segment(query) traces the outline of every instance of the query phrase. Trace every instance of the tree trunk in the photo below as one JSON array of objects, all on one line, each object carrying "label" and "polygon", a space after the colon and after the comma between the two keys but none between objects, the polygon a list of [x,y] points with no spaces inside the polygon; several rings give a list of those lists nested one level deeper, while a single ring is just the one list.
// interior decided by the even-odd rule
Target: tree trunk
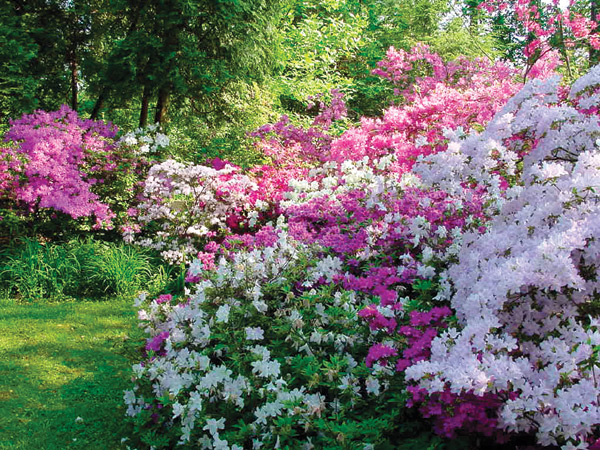
[{"label": "tree trunk", "polygon": [[71,108],[75,111],[77,111],[78,105],[78,88],[77,84],[78,80],[78,76],[77,71],[78,67],[74,52],[73,53],[72,58],[70,62],[71,70]]},{"label": "tree trunk", "polygon": [[[67,46],[66,61],[70,70],[70,94],[71,92],[70,103],[71,109],[77,112],[78,104],[78,50],[81,38],[75,24],[74,28],[70,30],[69,36],[70,40],[68,47]],[[74,13],[73,14],[69,13],[66,17],[73,24],[77,23],[76,17]]]},{"label": "tree trunk", "polygon": [[150,88],[146,85],[143,92],[139,123],[139,128],[143,128],[147,126],[148,118],[149,100],[150,92]]},{"label": "tree trunk", "polygon": [[[600,50],[593,48],[590,44],[589,49],[589,63],[590,67],[597,65],[600,61]],[[597,17],[600,11],[599,4],[599,0],[591,0],[591,20],[598,22],[598,18]],[[596,26],[592,32],[596,33],[600,31],[600,27]]]},{"label": "tree trunk", "polygon": [[164,123],[167,119],[168,108],[170,101],[170,92],[171,90],[169,85],[165,85],[159,89],[158,97],[156,106],[155,117],[154,122],[160,124]]},{"label": "tree trunk", "polygon": [[97,120],[100,112],[104,105],[105,99],[107,94],[108,88],[104,87],[98,97],[94,105],[94,107],[91,113],[90,118],[92,120]]}]

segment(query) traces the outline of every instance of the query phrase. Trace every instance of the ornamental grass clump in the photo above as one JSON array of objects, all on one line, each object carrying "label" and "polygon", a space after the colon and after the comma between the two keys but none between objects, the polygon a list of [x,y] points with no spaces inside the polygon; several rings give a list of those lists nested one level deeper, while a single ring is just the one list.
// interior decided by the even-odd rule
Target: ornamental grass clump
[{"label": "ornamental grass clump", "polygon": [[141,249],[122,243],[103,242],[98,240],[73,240],[61,243],[25,239],[0,255],[0,282],[6,295],[23,300],[55,300],[80,298],[99,299],[114,296],[133,296],[143,289],[153,292],[161,291],[175,275],[170,267],[165,264],[159,256],[146,249]]}]

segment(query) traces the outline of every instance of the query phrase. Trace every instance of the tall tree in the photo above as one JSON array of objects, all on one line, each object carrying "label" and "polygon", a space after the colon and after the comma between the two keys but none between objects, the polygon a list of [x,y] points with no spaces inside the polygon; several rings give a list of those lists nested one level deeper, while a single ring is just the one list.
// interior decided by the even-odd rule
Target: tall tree
[{"label": "tall tree", "polygon": [[31,110],[37,105],[36,93],[39,87],[39,79],[33,74],[34,61],[37,56],[39,49],[34,40],[29,34],[22,18],[25,10],[11,2],[0,1],[0,121],[4,121],[9,118]]},{"label": "tall tree", "polygon": [[[9,115],[19,115],[36,107],[48,110],[57,109],[61,104],[66,103],[76,110],[80,105],[82,87],[87,88],[97,69],[97,61],[103,58],[104,50],[103,45],[115,36],[102,24],[110,22],[104,12],[111,0],[0,0],[0,38],[3,44],[0,49],[0,58],[3,67],[1,84],[12,91],[13,103],[21,105],[18,111],[2,108],[4,112],[9,111]],[[26,102],[15,103],[15,98],[30,99]],[[0,98],[4,95],[0,91]]]},{"label": "tall tree", "polygon": [[[98,81],[105,86],[99,90],[99,100],[104,100],[112,89],[111,97],[120,96],[116,101],[127,101],[135,95],[140,96],[140,124],[145,125],[148,120],[150,102],[155,101],[154,121],[165,122],[171,103],[191,99],[201,102],[214,99],[230,80],[244,78],[248,79],[267,73],[273,61],[272,54],[273,40],[269,38],[273,32],[278,13],[278,0],[148,0],[144,1],[123,0],[115,3],[124,11],[129,23],[126,35],[117,40],[103,70],[103,79]],[[130,88],[118,89],[135,80],[135,94]]]}]

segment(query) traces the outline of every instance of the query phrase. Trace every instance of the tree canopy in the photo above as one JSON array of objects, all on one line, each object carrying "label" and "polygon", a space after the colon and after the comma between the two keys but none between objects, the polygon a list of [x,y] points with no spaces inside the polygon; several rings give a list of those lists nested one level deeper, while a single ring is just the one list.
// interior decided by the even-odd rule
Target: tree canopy
[{"label": "tree canopy", "polygon": [[[127,128],[158,122],[189,130],[204,150],[227,136],[232,143],[246,130],[282,114],[303,116],[308,97],[337,88],[346,94],[351,116],[374,115],[391,97],[384,83],[370,73],[390,46],[406,50],[421,41],[441,55],[452,59],[460,55],[532,64],[547,48],[523,54],[523,42],[537,42],[536,30],[549,31],[542,37],[548,46],[558,50],[569,64],[566,70],[574,73],[598,61],[598,51],[580,40],[569,28],[543,28],[560,12],[557,6],[521,0],[511,8],[500,8],[501,0],[414,0],[404,1],[380,0],[368,2],[357,0],[92,0],[0,0],[0,122],[37,109],[56,110],[63,103],[91,119],[108,118]],[[574,3],[571,15],[560,23],[576,24],[597,14],[597,0],[580,0]],[[523,21],[522,5],[538,7],[538,16]]]}]

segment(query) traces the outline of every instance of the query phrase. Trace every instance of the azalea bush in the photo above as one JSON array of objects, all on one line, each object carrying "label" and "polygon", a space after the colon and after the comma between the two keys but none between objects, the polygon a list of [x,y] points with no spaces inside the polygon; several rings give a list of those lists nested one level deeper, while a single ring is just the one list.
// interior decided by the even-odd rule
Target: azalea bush
[{"label": "azalea bush", "polygon": [[[407,398],[395,368],[386,361],[397,352],[387,344],[387,335],[402,321],[406,311],[431,308],[434,287],[443,282],[436,269],[441,260],[455,257],[461,229],[480,226],[482,208],[477,198],[458,209],[443,192],[426,192],[389,176],[374,173],[369,163],[351,161],[338,168],[335,162],[311,173],[315,180],[309,183],[293,183],[277,226],[267,225],[255,233],[226,236],[219,245],[213,240],[191,265],[188,272],[189,294],[179,298],[142,299],[141,317],[150,336],[146,345],[147,359],[135,369],[136,387],[125,395],[129,414],[135,418],[141,438],[151,445],[168,447],[174,443],[199,443],[208,448],[288,445],[294,447],[303,443],[320,448],[362,448],[370,443],[376,447],[395,448],[394,439],[418,425],[404,422],[412,415],[405,406]],[[390,161],[381,161],[378,165],[384,169]],[[194,364],[194,358],[202,358],[201,366]],[[214,384],[203,385],[216,376]]]},{"label": "azalea bush", "polygon": [[13,122],[5,137],[5,143],[0,150],[2,165],[0,187],[3,201],[24,210],[28,213],[35,213],[41,210],[51,210],[66,214],[74,218],[94,216],[98,227],[108,224],[113,216],[108,205],[102,201],[92,190],[92,186],[100,181],[96,176],[103,170],[112,170],[117,166],[109,160],[102,162],[102,167],[97,164],[109,154],[111,141],[116,136],[116,129],[109,124],[80,120],[75,112],[64,106],[61,110],[53,113],[38,112]]},{"label": "azalea bush", "polygon": [[256,182],[238,167],[215,159],[212,167],[182,163],[169,159],[150,168],[147,178],[144,182],[139,204],[128,212],[136,218],[132,226],[125,228],[125,240],[159,250],[165,259],[174,264],[189,262],[205,245],[232,233],[255,228],[259,220],[268,215],[270,203],[263,200],[264,196]]},{"label": "azalea bush", "polygon": [[[556,54],[548,53],[537,73],[540,77],[523,85],[513,69],[480,61],[444,62],[421,46],[414,55],[390,50],[378,73],[398,84],[398,102],[377,119],[363,119],[360,125],[341,133],[330,131],[331,122],[344,116],[339,97],[334,97],[333,108],[306,130],[283,120],[254,134],[274,165],[245,170],[214,160],[211,167],[167,162],[152,168],[142,208],[152,217],[144,226],[159,226],[152,245],[189,242],[182,254],[189,258],[186,294],[179,296],[140,297],[140,317],[148,334],[143,361],[134,367],[134,387],[124,396],[141,444],[159,448],[177,445],[206,448],[399,448],[418,433],[412,415],[418,412],[436,434],[463,445],[496,445],[512,445],[519,440],[544,446],[558,445],[566,449],[594,447],[600,435],[597,375],[600,330],[597,318],[599,307],[597,246],[600,124],[598,119],[600,68],[595,68],[568,88],[550,73]],[[450,110],[441,99],[454,99]]]},{"label": "azalea bush", "polygon": [[37,111],[12,122],[0,147],[0,206],[5,212],[2,216],[20,219],[43,233],[54,230],[109,229],[127,221],[126,211],[134,199],[139,188],[138,183],[144,179],[150,165],[169,144],[167,137],[154,128],[126,134],[121,140],[117,136],[117,128],[109,123],[81,119],[76,113],[64,105],[60,110],[53,112]]},{"label": "azalea bush", "polygon": [[254,448],[297,447],[302,444],[323,448],[363,448],[364,444],[392,446],[394,429],[401,427],[398,416],[382,407],[387,401],[402,407],[403,400],[401,390],[389,388],[395,381],[390,370],[373,371],[359,362],[367,355],[370,339],[368,329],[359,326],[357,313],[364,301],[360,296],[333,285],[299,292],[293,285],[303,281],[305,269],[316,273],[314,250],[289,238],[283,230],[273,230],[274,245],[241,250],[222,260],[210,273],[203,272],[203,280],[195,284],[189,295],[177,300],[165,295],[150,302],[141,317],[151,337],[146,345],[147,361],[134,369],[137,386],[125,395],[129,415],[135,416],[143,441],[158,448],[169,448],[176,443],[205,448]]},{"label": "azalea bush", "polygon": [[[485,132],[456,144],[451,152],[426,159],[421,178],[446,189],[451,178],[468,176],[487,186],[491,197],[499,195],[500,208],[483,235],[465,234],[458,262],[447,271],[454,288],[451,304],[460,324],[433,340],[431,357],[406,369],[407,376],[430,393],[449,391],[453,393],[476,392],[480,395],[495,393],[502,398],[500,426],[508,430],[534,432],[541,444],[584,445],[596,437],[600,408],[596,378],[598,337],[597,308],[599,298],[597,250],[598,196],[600,157],[597,143],[600,131],[597,113],[600,68],[596,67],[574,84],[566,99],[557,93],[557,79],[528,85],[496,117]],[[501,174],[485,172],[482,168],[500,166],[508,173],[516,173],[520,164],[518,181],[504,196],[496,188],[502,185]]]},{"label": "azalea bush", "polygon": [[518,0],[514,1],[496,0],[484,0],[478,2],[477,8],[489,14],[500,27],[501,32],[510,30],[514,33],[527,38],[518,45],[512,44],[511,54],[525,66],[523,74],[526,79],[535,79],[540,66],[539,61],[544,59],[548,54],[555,53],[555,58],[560,54],[564,67],[561,68],[570,80],[582,74],[581,69],[588,65],[583,50],[589,54],[600,49],[600,37],[597,32],[598,17],[593,17],[594,9],[586,11],[589,7],[583,2],[570,1],[567,6],[559,1],[541,2],[534,0]]},{"label": "azalea bush", "polygon": [[[329,159],[341,162],[349,159],[358,160],[368,155],[372,161],[391,154],[395,156],[395,162],[390,169],[400,174],[409,172],[419,156],[437,153],[446,149],[448,129],[464,133],[482,130],[500,108],[523,86],[519,71],[510,65],[481,58],[472,60],[463,57],[452,61],[445,61],[425,45],[418,45],[409,52],[390,48],[384,60],[380,61],[373,73],[392,82],[397,101],[378,118],[361,118],[360,125],[349,130],[332,143]],[[559,61],[556,53],[550,52],[536,61],[530,72],[530,76],[541,79],[551,76]]]}]

